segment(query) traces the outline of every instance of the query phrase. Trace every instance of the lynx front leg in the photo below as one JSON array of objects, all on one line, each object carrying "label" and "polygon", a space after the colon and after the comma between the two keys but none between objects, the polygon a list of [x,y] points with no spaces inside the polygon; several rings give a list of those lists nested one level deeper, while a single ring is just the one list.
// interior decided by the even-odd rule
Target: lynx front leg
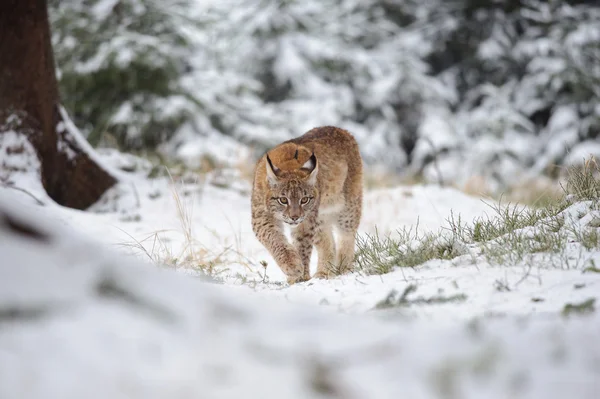
[{"label": "lynx front leg", "polygon": [[292,231],[292,237],[296,248],[300,256],[303,267],[303,278],[310,279],[310,262],[316,231],[318,228],[316,218],[311,216],[306,218],[297,228]]},{"label": "lynx front leg", "polygon": [[258,239],[266,248],[287,277],[287,282],[290,284],[308,280],[309,276],[306,275],[300,255],[294,246],[288,242],[282,228],[281,223],[269,218],[253,217],[252,224],[255,235]]}]

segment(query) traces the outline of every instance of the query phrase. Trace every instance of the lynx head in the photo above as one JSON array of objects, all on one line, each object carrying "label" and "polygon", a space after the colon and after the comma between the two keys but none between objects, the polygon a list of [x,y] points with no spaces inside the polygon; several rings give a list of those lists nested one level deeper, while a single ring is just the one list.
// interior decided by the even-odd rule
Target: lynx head
[{"label": "lynx head", "polygon": [[318,161],[313,152],[306,148],[292,144],[287,144],[266,155],[266,173],[269,189],[269,194],[266,199],[268,209],[280,220],[292,226],[296,226],[302,222],[309,213],[316,210],[319,199],[319,195],[317,187]]}]

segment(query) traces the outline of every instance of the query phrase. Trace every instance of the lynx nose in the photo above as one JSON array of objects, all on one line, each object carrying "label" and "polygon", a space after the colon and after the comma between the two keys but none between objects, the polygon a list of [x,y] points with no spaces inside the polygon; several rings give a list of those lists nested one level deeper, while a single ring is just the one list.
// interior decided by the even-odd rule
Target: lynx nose
[{"label": "lynx nose", "polygon": [[299,218],[299,216],[292,216],[290,217],[294,222],[297,221]]}]

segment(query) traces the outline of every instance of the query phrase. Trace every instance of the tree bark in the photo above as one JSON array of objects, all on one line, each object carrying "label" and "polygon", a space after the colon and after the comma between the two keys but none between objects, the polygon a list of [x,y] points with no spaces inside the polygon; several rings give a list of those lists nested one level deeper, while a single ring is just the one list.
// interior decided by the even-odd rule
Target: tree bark
[{"label": "tree bark", "polygon": [[49,196],[60,205],[80,209],[86,209],[100,198],[103,193],[116,183],[116,179],[95,162],[79,143],[73,132],[69,131],[60,111],[60,103],[51,42],[46,0],[0,0],[0,125],[12,115],[16,115],[20,121],[15,125],[16,118],[11,118],[13,126],[8,127],[26,135],[36,151],[41,164],[41,175],[42,183]]}]

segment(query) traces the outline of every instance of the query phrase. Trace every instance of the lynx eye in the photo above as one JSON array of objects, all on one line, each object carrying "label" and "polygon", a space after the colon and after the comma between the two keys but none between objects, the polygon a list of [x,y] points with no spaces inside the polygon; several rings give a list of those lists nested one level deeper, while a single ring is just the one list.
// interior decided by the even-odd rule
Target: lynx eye
[{"label": "lynx eye", "polygon": [[278,199],[279,203],[283,205],[287,205],[288,203],[288,199],[285,197],[279,197]]},{"label": "lynx eye", "polygon": [[311,198],[309,197],[304,197],[300,200],[300,204],[303,205],[304,205],[310,202]]}]

